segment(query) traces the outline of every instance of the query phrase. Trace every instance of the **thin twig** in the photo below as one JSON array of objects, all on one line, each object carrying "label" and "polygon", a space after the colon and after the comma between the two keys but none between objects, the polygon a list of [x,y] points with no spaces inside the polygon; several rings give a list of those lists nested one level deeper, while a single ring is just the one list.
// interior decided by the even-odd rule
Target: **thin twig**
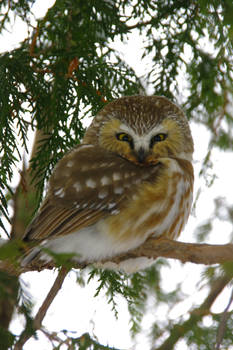
[{"label": "thin twig", "polygon": [[219,325],[216,340],[216,345],[214,350],[220,350],[220,348],[224,335],[226,327],[226,325],[227,321],[230,316],[230,314],[228,311],[233,301],[233,289],[232,287],[232,291],[230,299],[227,306],[223,312],[221,316],[220,324]]},{"label": "thin twig", "polygon": [[11,9],[11,0],[8,0],[8,7],[6,13],[4,15],[3,19],[1,21],[0,30],[1,32],[4,27],[5,22],[9,14],[9,12]]},{"label": "thin twig", "polygon": [[66,268],[62,267],[58,274],[58,275],[54,283],[47,296],[37,313],[34,320],[34,327],[37,329],[39,329],[44,318],[48,309],[56,296],[58,292],[61,288],[64,280],[67,274],[68,274],[68,270]]},{"label": "thin twig", "polygon": [[[33,324],[34,330],[38,330],[41,326],[43,320],[51,304],[56,296],[58,292],[61,288],[65,278],[69,271],[64,267],[62,267],[58,274],[56,279],[54,283],[44,301],[38,311],[34,319]],[[14,350],[22,350],[23,345],[27,342],[26,341],[33,335],[25,331],[24,330],[21,334],[19,339],[15,345]]]},{"label": "thin twig", "polygon": [[197,308],[190,312],[190,316],[187,320],[182,323],[176,325],[171,329],[169,337],[158,347],[152,349],[156,350],[169,350],[174,349],[175,344],[189,331],[193,328],[192,327],[206,315],[210,314],[210,309],[216,299],[230,281],[231,280],[231,276],[224,275],[226,276],[219,277],[212,285],[210,291],[208,295],[202,304]]}]

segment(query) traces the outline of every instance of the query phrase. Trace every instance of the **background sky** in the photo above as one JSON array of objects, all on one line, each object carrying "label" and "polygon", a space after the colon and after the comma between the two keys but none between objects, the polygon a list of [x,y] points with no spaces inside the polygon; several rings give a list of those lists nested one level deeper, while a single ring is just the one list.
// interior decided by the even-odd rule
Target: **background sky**
[{"label": "background sky", "polygon": [[[86,332],[96,335],[100,342],[124,349],[149,349],[149,342],[146,334],[149,330],[150,324],[157,318],[162,320],[167,318],[167,307],[154,308],[154,298],[149,299],[148,311],[143,320],[143,328],[145,332],[145,336],[137,337],[137,347],[129,334],[129,316],[125,300],[119,297],[119,314],[116,320],[109,304],[107,304],[104,293],[94,298],[96,286],[96,281],[91,281],[87,287],[83,288],[76,284],[76,272],[70,272],[61,290],[48,311],[43,323],[46,328],[56,331],[66,329],[78,332],[76,336]],[[210,173],[216,173],[217,177],[212,187],[208,188],[203,178],[199,178],[202,161],[205,157],[210,136],[204,126],[196,125],[191,122],[191,126],[195,147],[194,159],[195,177],[195,195],[200,187],[202,191],[194,214],[190,216],[189,222],[178,240],[186,242],[195,242],[195,227],[213,214],[214,206],[214,199],[217,195],[225,198],[228,202],[232,202],[232,194],[230,190],[232,186],[232,154],[226,152],[214,151],[212,157],[214,168],[210,169]],[[182,264],[178,261],[170,260],[170,267],[163,267],[162,271],[163,279],[163,288],[167,291],[172,291],[179,282],[183,282],[182,290],[185,296],[183,302],[176,305],[169,313],[171,318],[176,318],[187,313],[192,305],[202,301],[209,291],[197,285],[202,271],[202,267],[191,263]],[[23,274],[22,278],[31,294],[35,304],[33,313],[36,313],[58,273],[51,271],[43,271],[41,272],[31,272]],[[112,44],[121,51],[126,61],[136,72],[140,76],[144,74],[147,64],[151,64],[148,56],[142,63],[140,49],[143,45],[142,38],[134,34],[127,43],[116,42]],[[0,52],[15,48],[28,34],[26,25],[16,18],[13,28],[0,37]],[[213,219],[214,231],[205,243],[222,244],[227,243],[232,232],[232,226],[217,219]],[[23,350],[47,350],[51,349],[46,337],[39,333],[39,340],[29,340]],[[222,312],[227,305],[230,295],[230,291],[227,287],[213,305],[212,312]],[[45,1],[37,1],[33,7],[35,18],[43,17],[49,7],[53,5],[54,1],[49,0]],[[11,330],[19,335],[24,325],[24,318],[16,316],[11,325]],[[176,350],[183,350],[187,349],[186,345],[180,342]],[[12,185],[17,186],[18,176],[17,171]],[[181,78],[180,83],[185,92],[185,80]],[[207,327],[210,321],[207,315],[204,320]],[[90,120],[86,120],[86,125],[90,124]],[[147,92],[152,93],[151,86]],[[186,51],[187,57],[190,52]]]}]

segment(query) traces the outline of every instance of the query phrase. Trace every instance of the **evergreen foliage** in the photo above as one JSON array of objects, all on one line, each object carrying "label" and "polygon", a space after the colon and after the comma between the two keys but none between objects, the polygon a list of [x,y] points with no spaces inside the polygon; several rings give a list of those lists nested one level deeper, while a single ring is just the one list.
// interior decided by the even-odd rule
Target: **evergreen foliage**
[{"label": "evergreen foliage", "polygon": [[[154,94],[167,96],[181,105],[191,120],[206,127],[211,136],[200,174],[211,184],[214,180],[214,173],[210,180],[206,172],[212,166],[211,153],[214,148],[232,152],[233,102],[233,4],[232,0],[134,0],[56,0],[45,16],[32,25],[32,11],[35,0],[2,0],[0,4],[0,34],[4,35],[15,15],[28,25],[28,36],[18,47],[0,55],[0,155],[1,162],[0,175],[0,228],[4,233],[6,219],[11,223],[10,209],[17,192],[11,184],[16,169],[29,165],[24,165],[24,152],[28,152],[31,135],[39,131],[43,133],[43,139],[37,146],[37,150],[30,160],[30,167],[37,192],[37,198],[33,205],[35,211],[41,199],[45,183],[55,165],[62,155],[82,139],[85,129],[82,123],[84,116],[93,117],[105,103],[123,95],[146,93],[149,85]],[[107,300],[112,306],[113,311],[117,315],[116,295],[120,294],[127,300],[131,319],[131,331],[133,335],[140,333],[140,324],[147,307],[148,298],[153,295],[156,305],[166,304],[171,307],[184,298],[180,288],[168,293],[162,288],[160,271],[167,263],[160,259],[152,268],[129,277],[113,271],[90,270],[89,280],[98,278],[99,284],[96,295],[102,290],[106,291]],[[205,305],[175,320],[169,318],[165,321],[156,320],[151,330],[151,349],[175,349],[179,340],[183,339],[190,349],[214,349],[221,316],[210,312],[211,303]],[[144,76],[138,77],[132,68],[126,63],[122,54],[115,49],[115,42],[133,40],[135,33],[139,33],[145,39],[142,51],[142,65],[145,58],[150,60]],[[54,349],[60,349],[65,344],[71,349],[115,349],[108,346],[102,345],[88,334],[75,335],[63,330],[63,337],[54,336]],[[223,268],[209,267],[203,274],[202,279],[210,290],[216,281],[225,276],[230,280],[233,274],[232,265]],[[31,304],[21,287],[17,301],[20,313],[24,314],[30,334],[34,333],[31,316]],[[228,315],[221,343],[223,349],[230,349],[233,343],[232,330],[233,324],[232,311],[227,311]],[[232,224],[232,206],[222,200],[217,200],[215,216]],[[13,348],[18,337],[0,327],[0,338],[4,349]],[[212,230],[212,217],[197,227],[197,239],[202,242]],[[5,274],[0,274],[0,287],[4,290],[8,285]],[[202,320],[207,314],[212,327],[206,327]],[[16,255],[17,248],[13,247],[12,256]],[[5,299],[4,292],[0,292],[0,299]],[[79,283],[83,285],[84,281],[79,275]]]}]

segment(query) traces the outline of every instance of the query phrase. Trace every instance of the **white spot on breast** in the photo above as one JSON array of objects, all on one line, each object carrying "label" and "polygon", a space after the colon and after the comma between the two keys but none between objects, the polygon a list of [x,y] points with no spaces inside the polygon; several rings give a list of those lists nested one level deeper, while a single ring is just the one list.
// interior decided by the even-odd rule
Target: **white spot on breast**
[{"label": "white spot on breast", "polygon": [[73,187],[75,188],[77,192],[81,191],[82,190],[82,186],[81,186],[80,182],[75,182],[77,183],[74,183]]},{"label": "white spot on breast", "polygon": [[55,191],[54,190],[54,195],[59,197],[62,198],[65,196],[65,192],[63,188],[61,188],[59,189]]},{"label": "white spot on breast", "polygon": [[115,187],[114,189],[114,193],[117,194],[122,194],[124,190],[124,188],[122,187]]},{"label": "white spot on breast", "polygon": [[69,160],[66,165],[68,167],[72,167],[74,165],[74,161]]},{"label": "white spot on breast", "polygon": [[111,182],[109,177],[105,176],[103,176],[100,181],[101,185],[106,186],[104,185],[109,185]]},{"label": "white spot on breast", "polygon": [[113,181],[118,181],[122,179],[120,178],[122,178],[120,173],[118,172],[114,173],[113,174]]},{"label": "white spot on breast", "polygon": [[86,182],[86,186],[90,188],[96,188],[96,182],[95,181],[91,179],[87,179]]},{"label": "white spot on breast", "polygon": [[109,192],[105,189],[103,189],[99,191],[98,196],[101,200],[102,199],[106,197],[107,197],[108,193]]}]

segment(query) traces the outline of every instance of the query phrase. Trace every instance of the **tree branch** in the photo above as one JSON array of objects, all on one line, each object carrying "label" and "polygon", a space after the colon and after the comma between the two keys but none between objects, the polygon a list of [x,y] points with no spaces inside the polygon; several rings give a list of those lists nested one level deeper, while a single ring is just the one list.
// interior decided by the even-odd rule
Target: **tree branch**
[{"label": "tree branch", "polygon": [[[32,173],[30,167],[27,168],[25,162],[24,162],[22,170],[20,174],[20,180],[16,190],[12,199],[13,201],[13,205],[14,213],[11,221],[12,223],[10,238],[13,241],[17,239],[20,240],[24,233],[27,226],[31,219],[37,203],[36,196],[36,185],[32,181]],[[13,271],[12,272],[13,276],[8,276],[8,281],[7,290],[8,288],[7,298],[0,298],[0,326],[7,330],[14,310],[14,308],[17,303],[17,291],[19,284],[15,277],[18,276],[21,271],[15,271],[17,270],[13,264]],[[31,154],[31,159],[35,156],[42,141],[45,136],[41,130],[37,130],[35,136],[34,142]],[[4,267],[2,270],[2,262],[0,262],[0,270],[4,271]],[[5,272],[9,273],[9,270],[5,270]]]},{"label": "tree branch", "polygon": [[[165,239],[149,238],[144,244],[136,249],[112,258],[107,258],[97,262],[100,263],[104,263],[110,261],[117,264],[122,261],[129,259],[140,257],[146,257],[156,259],[159,257],[177,259],[184,263],[187,262],[191,262],[197,264],[211,265],[212,264],[219,264],[227,262],[233,262],[233,244],[217,245],[208,244],[186,243]],[[29,266],[16,268],[13,264],[6,261],[0,261],[0,269],[14,275],[29,271],[40,271],[44,269],[51,269],[56,266],[54,262],[45,263],[42,261],[35,261]],[[92,264],[98,261],[86,261],[81,263],[76,262],[72,262],[72,268],[83,268],[92,263]]]},{"label": "tree branch", "polygon": [[[56,296],[58,292],[61,288],[65,278],[69,271],[66,268],[62,267],[58,274],[56,279],[54,283],[44,301],[38,311],[35,317],[33,322],[33,326],[34,330],[36,330],[40,329],[43,320],[46,314],[48,309]],[[14,350],[21,350],[23,346],[32,335],[32,334],[27,331],[27,329],[25,329],[21,334],[19,339],[15,345]]]},{"label": "tree branch", "polygon": [[216,340],[216,346],[214,350],[220,350],[221,343],[223,339],[226,327],[227,321],[231,314],[228,311],[233,301],[233,288],[231,294],[230,299],[227,306],[223,312],[221,318],[220,323],[218,329]]},{"label": "tree branch", "polygon": [[208,295],[200,307],[196,308],[191,311],[189,319],[181,324],[176,324],[170,332],[170,336],[166,339],[162,345],[152,349],[155,350],[170,350],[174,348],[174,346],[193,326],[195,324],[199,321],[206,315],[210,314],[210,309],[216,299],[225,287],[231,280],[232,276],[225,275],[217,279],[213,284]]},{"label": "tree branch", "polygon": [[149,238],[143,245],[130,252],[126,254],[123,254],[118,257],[113,259],[113,261],[121,261],[129,258],[133,258],[141,256],[150,257],[155,259],[159,257],[169,258],[173,259],[177,259],[184,263],[185,262],[190,262],[198,264],[203,264],[207,265],[225,263],[223,262],[233,261],[233,244],[217,245],[208,244],[188,243],[180,242],[163,238],[159,239],[153,238]]}]

